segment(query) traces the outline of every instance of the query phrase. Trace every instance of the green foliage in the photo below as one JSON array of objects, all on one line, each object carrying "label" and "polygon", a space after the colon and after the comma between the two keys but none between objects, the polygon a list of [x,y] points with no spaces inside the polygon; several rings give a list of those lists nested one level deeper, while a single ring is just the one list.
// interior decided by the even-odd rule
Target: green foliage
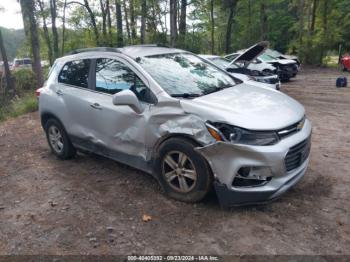
[{"label": "green foliage", "polygon": [[35,89],[37,88],[37,84],[34,73],[29,69],[19,69],[13,72],[13,77],[15,78],[16,86],[16,96],[12,98],[7,94],[1,94],[0,101],[0,122],[12,117],[16,117],[23,114],[36,111],[38,108],[38,102],[35,96]]},{"label": "green foliage", "polygon": [[30,92],[27,91],[22,97],[16,97],[9,102],[11,103],[4,105],[0,106],[0,122],[13,117],[17,117],[26,113],[33,112],[38,110],[38,103],[37,99],[32,91]]},{"label": "green foliage", "polygon": [[15,79],[16,85],[16,92],[22,93],[28,90],[32,90],[36,88],[37,88],[37,82],[34,74],[32,70],[30,69],[19,69],[12,72]]},{"label": "green foliage", "polygon": [[[214,53],[222,55],[226,49],[227,30],[231,7],[234,6],[231,42],[227,44],[231,52],[248,47],[261,40],[268,40],[273,48],[283,52],[297,54],[304,63],[319,64],[323,63],[323,59],[330,52],[337,52],[340,43],[344,52],[350,50],[350,7],[349,0],[193,0],[187,0],[187,12],[186,35],[178,35],[176,46],[197,53],[210,53],[212,45],[211,34],[212,30],[210,12],[211,1],[214,3]],[[89,0],[88,2],[94,15],[99,35],[99,41],[97,42],[92,25],[91,18],[85,7],[73,0],[67,7],[64,49],[59,52],[65,54],[73,49],[98,46],[115,46],[117,41],[117,34],[115,6],[115,1],[109,1],[110,6],[112,26],[111,33],[104,36],[102,32],[102,12],[99,0]],[[157,43],[170,44],[169,11],[169,0],[159,0],[157,1],[147,1],[146,26],[146,43]],[[133,5],[127,0],[119,0],[122,5],[123,35],[125,45],[141,43],[140,36],[141,0],[133,0]],[[30,56],[28,40],[24,40],[24,30],[4,30],[5,44],[11,59],[16,55],[13,50],[18,50],[17,56]],[[48,25],[49,35],[52,43],[51,19],[48,4],[44,1],[45,5],[44,12],[36,11],[39,28],[42,59],[48,60],[48,48],[43,36],[42,26],[44,16]],[[129,39],[126,26],[128,22],[131,32],[131,9],[132,5],[135,13],[137,35],[136,39]],[[64,0],[56,0],[58,8],[57,24],[61,26]],[[309,29],[312,17],[313,2],[316,2],[315,23],[314,30]],[[62,27],[58,27],[59,47],[62,48]],[[182,2],[178,0],[178,8]],[[129,17],[126,22],[126,13]],[[263,14],[267,17],[262,20]]]}]

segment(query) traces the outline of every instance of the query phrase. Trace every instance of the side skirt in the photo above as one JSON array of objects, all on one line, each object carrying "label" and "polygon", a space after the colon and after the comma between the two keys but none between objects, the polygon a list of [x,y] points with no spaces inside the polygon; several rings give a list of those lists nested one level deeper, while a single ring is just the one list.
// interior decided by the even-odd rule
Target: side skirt
[{"label": "side skirt", "polygon": [[143,159],[143,158],[139,156],[135,156],[123,153],[119,151],[112,150],[102,145],[99,145],[85,139],[78,137],[69,135],[70,138],[73,145],[78,149],[84,150],[93,153],[106,157],[121,163],[143,171],[150,174],[154,176],[152,161],[147,161]]}]

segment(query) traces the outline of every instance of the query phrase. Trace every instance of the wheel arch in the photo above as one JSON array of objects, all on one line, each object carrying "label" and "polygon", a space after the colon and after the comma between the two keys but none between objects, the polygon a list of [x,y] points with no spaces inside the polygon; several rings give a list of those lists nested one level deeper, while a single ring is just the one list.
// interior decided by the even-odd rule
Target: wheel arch
[{"label": "wheel arch", "polygon": [[59,121],[59,122],[63,127],[64,128],[65,128],[62,122],[59,118],[58,116],[53,113],[48,111],[44,111],[46,112],[42,112],[40,117],[41,121],[41,124],[44,129],[45,129],[46,124],[48,120],[53,118],[54,119],[58,121]]},{"label": "wheel arch", "polygon": [[170,133],[159,138],[155,144],[152,151],[152,159],[156,159],[159,149],[163,143],[165,143],[167,140],[176,138],[181,139],[187,140],[192,142],[198,146],[204,146],[194,138],[194,136],[188,134],[178,133]]},{"label": "wheel arch", "polygon": [[[158,153],[161,146],[167,141],[175,138],[185,140],[191,142],[197,146],[199,147],[206,146],[197,140],[196,140],[194,136],[188,134],[180,133],[170,133],[158,139],[153,148],[151,157],[151,161],[153,168],[155,167],[157,160],[159,156]],[[202,155],[198,152],[196,153],[200,154],[207,163],[211,173],[213,176],[213,171],[211,166],[207,159]]]}]

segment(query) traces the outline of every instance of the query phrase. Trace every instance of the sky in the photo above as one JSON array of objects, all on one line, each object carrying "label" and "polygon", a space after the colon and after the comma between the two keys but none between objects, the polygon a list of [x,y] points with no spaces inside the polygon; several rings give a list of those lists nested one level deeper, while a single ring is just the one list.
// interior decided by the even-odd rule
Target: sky
[{"label": "sky", "polygon": [[4,10],[0,10],[0,26],[8,28],[18,29],[23,28],[23,23],[21,13],[20,4],[16,1],[18,0],[0,0],[0,8]]}]

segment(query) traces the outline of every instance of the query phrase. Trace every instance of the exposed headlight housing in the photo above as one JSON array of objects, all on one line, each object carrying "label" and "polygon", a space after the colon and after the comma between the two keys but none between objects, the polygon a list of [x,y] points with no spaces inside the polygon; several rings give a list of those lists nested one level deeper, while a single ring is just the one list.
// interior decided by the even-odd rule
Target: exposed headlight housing
[{"label": "exposed headlight housing", "polygon": [[223,123],[212,123],[208,122],[206,125],[210,134],[218,141],[226,141],[239,144],[254,145],[260,146],[264,146],[276,144],[279,140],[277,133],[273,131],[253,131]]},{"label": "exposed headlight housing", "polygon": [[265,78],[257,78],[254,80],[262,83],[264,83],[269,84],[270,82],[270,80]]}]

